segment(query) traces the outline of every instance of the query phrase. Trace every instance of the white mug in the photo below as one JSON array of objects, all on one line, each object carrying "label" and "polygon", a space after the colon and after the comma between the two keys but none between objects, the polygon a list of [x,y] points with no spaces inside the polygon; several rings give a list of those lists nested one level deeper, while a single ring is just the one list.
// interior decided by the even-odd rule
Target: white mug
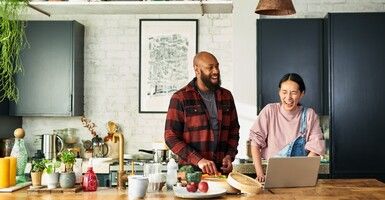
[{"label": "white mug", "polygon": [[149,181],[147,177],[142,176],[138,175],[133,175],[135,176],[129,176],[128,185],[128,194],[129,199],[145,198],[143,197],[145,197]]}]

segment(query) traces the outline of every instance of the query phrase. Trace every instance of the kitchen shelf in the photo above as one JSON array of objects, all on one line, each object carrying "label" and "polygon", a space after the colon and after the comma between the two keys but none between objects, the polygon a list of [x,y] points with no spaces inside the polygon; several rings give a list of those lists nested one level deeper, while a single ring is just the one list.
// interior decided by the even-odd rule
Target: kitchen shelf
[{"label": "kitchen shelf", "polygon": [[[62,1],[58,2],[44,1],[40,2],[30,2],[31,6],[46,12],[51,15],[62,15],[85,14],[200,14],[223,13],[232,13],[233,9],[233,5],[232,1],[202,1],[204,2],[196,1],[113,1],[91,2],[74,2]],[[27,14],[37,14],[39,12],[29,7]]]}]

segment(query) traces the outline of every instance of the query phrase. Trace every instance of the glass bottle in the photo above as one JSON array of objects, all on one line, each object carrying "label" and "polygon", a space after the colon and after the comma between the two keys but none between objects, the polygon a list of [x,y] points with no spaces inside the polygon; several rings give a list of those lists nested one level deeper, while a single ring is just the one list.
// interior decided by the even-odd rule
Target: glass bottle
[{"label": "glass bottle", "polygon": [[[84,174],[82,184],[83,191],[96,191],[98,186],[98,180],[96,175],[93,170],[92,164],[90,164],[87,169],[87,172]],[[90,158],[89,163],[92,163],[92,159],[91,160]]]},{"label": "glass bottle", "polygon": [[25,146],[24,139],[25,133],[23,129],[19,128],[14,131],[15,140],[14,145],[11,152],[11,156],[17,158],[16,180],[16,183],[22,183],[26,182],[25,171],[26,166],[28,157],[28,154]]},{"label": "glass bottle", "polygon": [[171,190],[173,187],[177,182],[177,175],[178,165],[173,158],[170,158],[169,162],[167,164],[167,177],[166,181],[167,189]]}]

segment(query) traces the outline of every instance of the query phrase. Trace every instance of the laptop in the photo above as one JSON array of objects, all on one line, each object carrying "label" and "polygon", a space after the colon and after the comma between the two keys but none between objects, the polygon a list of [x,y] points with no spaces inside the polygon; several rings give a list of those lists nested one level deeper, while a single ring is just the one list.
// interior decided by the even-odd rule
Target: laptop
[{"label": "laptop", "polygon": [[318,157],[275,157],[269,159],[266,171],[266,176],[264,186],[265,189],[272,188],[297,187],[315,186],[317,182],[318,175],[321,157],[317,156]]}]

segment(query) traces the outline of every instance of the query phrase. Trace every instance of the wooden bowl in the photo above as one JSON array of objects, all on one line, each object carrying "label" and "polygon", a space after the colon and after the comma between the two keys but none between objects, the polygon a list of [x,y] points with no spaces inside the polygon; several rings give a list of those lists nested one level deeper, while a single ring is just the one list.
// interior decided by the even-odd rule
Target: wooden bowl
[{"label": "wooden bowl", "polygon": [[228,177],[227,179],[227,183],[233,187],[240,190],[242,193],[253,194],[257,194],[261,192],[262,190],[262,185],[256,180],[250,177],[237,172],[231,172]]}]

